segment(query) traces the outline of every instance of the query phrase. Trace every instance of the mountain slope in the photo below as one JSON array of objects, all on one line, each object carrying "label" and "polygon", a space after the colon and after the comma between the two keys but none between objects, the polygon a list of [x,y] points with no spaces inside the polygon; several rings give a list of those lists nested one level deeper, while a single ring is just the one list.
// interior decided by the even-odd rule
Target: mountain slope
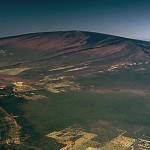
[{"label": "mountain slope", "polygon": [[[75,31],[64,32],[66,31],[62,32],[40,33],[39,33],[23,35],[12,37],[0,39],[0,45],[1,53],[2,53],[1,57],[6,55],[8,58],[10,54],[11,55],[17,59],[18,58],[19,60],[18,56],[24,60],[28,61],[42,59],[44,62],[44,59],[50,59],[60,57],[63,59],[62,57],[64,56],[69,57],[73,55],[74,54],[78,55],[81,54],[81,57],[90,57],[91,59],[96,57],[101,58],[113,57],[115,55],[120,58],[123,55],[130,55],[131,58],[133,54],[134,55],[134,59],[138,58],[142,59],[147,57],[148,53],[147,48],[149,48],[150,44],[147,42],[142,42],[125,38],[118,37],[109,35],[95,33]],[[16,59],[15,62],[13,63],[16,63]]]},{"label": "mountain slope", "polygon": [[[150,43],[148,42],[140,41],[109,35],[90,32],[72,31],[65,31],[61,32],[38,33],[22,35],[13,37],[4,38],[0,39],[0,66],[2,70],[1,75],[5,74],[9,75],[16,71],[21,69],[20,74],[19,71],[17,75],[25,79],[32,79],[34,74],[34,80],[38,80],[43,78],[43,75],[50,75],[56,77],[61,75],[78,77],[79,76],[86,76],[90,74],[98,74],[106,72],[110,72],[122,68],[132,68],[132,67],[142,63],[142,64],[149,63],[149,53]],[[15,68],[15,70],[11,70],[11,68]]]},{"label": "mountain slope", "polygon": [[[17,137],[23,136],[24,141],[20,141],[28,148],[40,149],[59,149],[63,147],[74,147],[83,150],[89,147],[94,147],[98,148],[107,146],[113,149],[113,144],[115,143],[114,147],[124,147],[127,141],[130,146],[135,142],[135,138],[148,139],[144,138],[150,136],[149,120],[150,110],[149,94],[150,90],[150,42],[148,42],[109,35],[91,32],[73,31],[64,31],[62,32],[34,33],[4,38],[0,38],[0,106],[13,116],[15,116],[16,121],[22,127],[21,134]],[[0,122],[2,117],[0,115]]]}]

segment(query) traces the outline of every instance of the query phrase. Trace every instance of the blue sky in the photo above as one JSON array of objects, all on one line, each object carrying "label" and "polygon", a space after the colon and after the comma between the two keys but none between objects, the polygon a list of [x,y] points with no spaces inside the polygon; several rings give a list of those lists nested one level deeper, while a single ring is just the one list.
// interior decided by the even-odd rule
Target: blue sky
[{"label": "blue sky", "polygon": [[1,4],[0,5],[0,37],[19,34],[35,32],[47,32],[51,31],[74,30],[78,30],[91,31],[110,34],[139,39],[146,40],[150,40],[150,0],[79,0],[32,0],[0,0]]}]

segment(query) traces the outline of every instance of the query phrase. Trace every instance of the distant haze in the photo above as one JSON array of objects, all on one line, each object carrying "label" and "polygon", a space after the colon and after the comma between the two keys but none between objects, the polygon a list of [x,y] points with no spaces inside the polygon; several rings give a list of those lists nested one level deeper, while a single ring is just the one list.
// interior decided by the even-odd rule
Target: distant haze
[{"label": "distant haze", "polygon": [[35,32],[62,31],[60,30],[76,30],[91,31],[110,34],[133,38],[138,39],[146,40],[150,40],[150,21],[149,17],[150,11],[150,0],[79,0],[41,0],[11,0],[13,1],[7,0],[1,0],[0,9],[0,37],[19,34]]}]

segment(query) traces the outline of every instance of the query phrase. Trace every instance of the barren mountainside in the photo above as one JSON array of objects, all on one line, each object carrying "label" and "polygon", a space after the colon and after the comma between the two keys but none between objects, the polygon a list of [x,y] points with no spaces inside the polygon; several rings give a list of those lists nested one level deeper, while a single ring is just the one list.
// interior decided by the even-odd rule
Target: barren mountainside
[{"label": "barren mountainside", "polygon": [[69,57],[67,58],[73,57],[75,60],[77,56],[80,56],[81,62],[84,57],[84,61],[86,56],[86,60],[97,59],[95,58],[104,59],[113,59],[115,56],[115,59],[119,59],[124,58],[122,59],[136,60],[148,58],[149,52],[150,43],[148,42],[139,41],[120,37],[109,35],[97,33],[88,32],[74,31],[64,31],[60,32],[38,33],[28,34],[0,39],[0,44],[1,52],[2,54],[6,50],[6,56],[9,53],[13,55],[14,59],[13,63],[20,62],[18,57],[25,59],[22,60],[29,62],[41,59],[43,62],[45,58],[50,60],[58,57],[63,60],[64,57]]}]

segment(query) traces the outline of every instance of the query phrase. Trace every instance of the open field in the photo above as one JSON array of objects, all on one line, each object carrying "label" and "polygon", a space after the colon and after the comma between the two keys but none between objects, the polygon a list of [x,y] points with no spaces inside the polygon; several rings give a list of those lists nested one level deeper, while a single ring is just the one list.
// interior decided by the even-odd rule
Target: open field
[{"label": "open field", "polygon": [[0,70],[0,74],[7,75],[17,75],[22,72],[30,69],[26,67],[25,68],[21,67],[23,68],[18,68],[4,69]]},{"label": "open field", "polygon": [[[135,131],[142,126],[144,127],[140,134],[145,134],[149,136],[150,134],[147,129],[150,123],[148,119],[149,113],[149,95],[141,96],[131,93],[126,93],[121,92],[117,93],[116,92],[106,93],[78,92],[61,93],[59,94],[48,93],[45,91],[39,91],[39,94],[45,95],[49,98],[47,99],[35,101],[27,101],[13,102],[1,101],[1,105],[9,111],[16,115],[21,115],[22,119],[21,124],[26,131],[29,125],[32,130],[28,133],[32,135],[30,139],[31,143],[35,146],[37,144],[41,144],[36,142],[37,138],[39,140],[46,135],[51,132],[60,130],[76,124],[81,126],[81,127],[89,132],[92,130],[92,133],[95,129],[95,134],[97,134],[100,140],[99,142],[105,143],[109,138],[111,139],[118,134],[115,129],[111,129],[111,127],[115,126],[111,123],[113,122],[116,124],[116,128],[125,130],[129,131],[131,135],[134,135],[134,130]],[[113,131],[111,136],[109,129],[103,129],[103,127],[99,126],[99,130],[96,131],[96,128],[91,125],[99,120],[106,120],[110,125],[110,129]],[[18,102],[17,109],[12,108],[11,103],[15,103]],[[134,128],[136,125],[140,126],[135,129]],[[25,126],[24,122],[28,122]],[[21,110],[17,113],[16,110]],[[133,132],[131,129],[133,126]],[[23,112],[20,114],[19,112]]]}]

